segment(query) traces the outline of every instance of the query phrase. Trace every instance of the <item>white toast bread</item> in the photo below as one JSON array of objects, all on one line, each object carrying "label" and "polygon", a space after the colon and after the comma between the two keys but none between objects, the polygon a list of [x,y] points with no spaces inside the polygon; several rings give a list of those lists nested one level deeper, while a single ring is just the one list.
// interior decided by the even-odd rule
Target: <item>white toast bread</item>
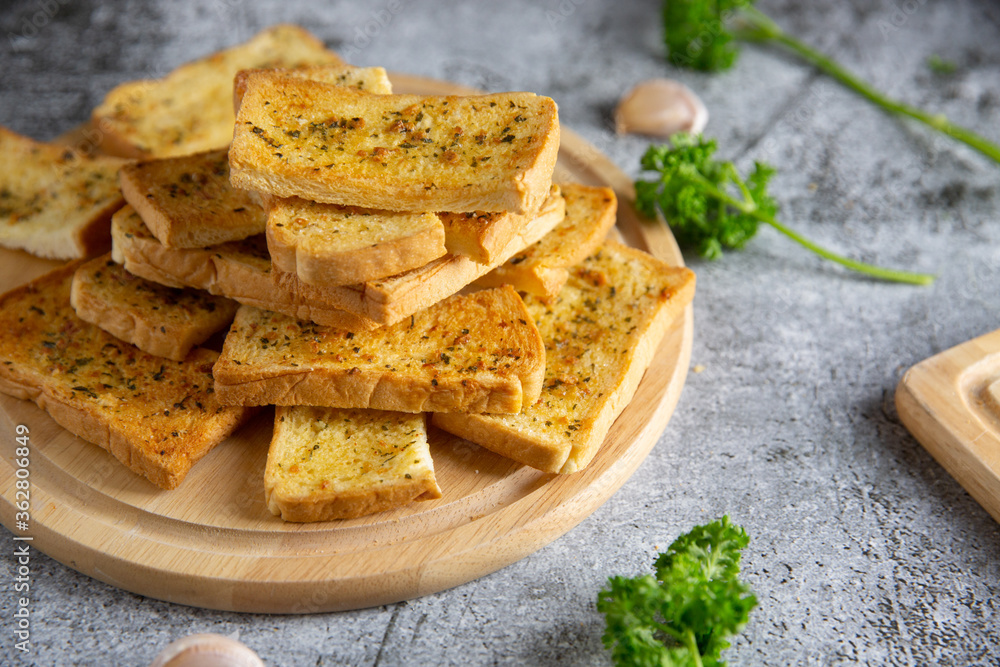
[{"label": "white toast bread", "polygon": [[0,339],[0,392],[33,401],[63,427],[83,439],[104,448],[125,465],[164,490],[179,486],[193,464],[236,429],[252,412],[246,408],[222,406],[213,392],[212,366],[218,355],[213,351],[198,347],[182,363],[150,355],[78,318],[70,305],[71,281],[81,261],[68,264],[0,297],[0,326],[5,333]]},{"label": "white toast bread", "polygon": [[518,214],[505,211],[497,212],[475,211],[477,212],[457,213],[441,212],[439,216],[444,226],[446,250],[449,254],[468,257],[480,264],[496,266],[500,255],[517,234],[536,216],[537,212],[526,214]]},{"label": "white toast bread", "polygon": [[[416,269],[393,276],[360,284],[318,288],[302,283],[295,275],[272,270],[272,278],[282,290],[345,310],[383,325],[398,322],[462,289],[495,266],[481,264],[466,256],[445,255]],[[533,219],[519,231],[496,260],[497,264],[540,239],[563,219],[565,212],[565,202],[555,187],[553,193],[546,201]]]},{"label": "white toast bread", "polygon": [[353,284],[384,278],[417,268],[445,254],[445,232],[440,218],[432,213],[394,212],[318,203],[292,197],[274,199],[269,208],[266,231],[268,248],[275,271],[296,275],[301,282],[319,288]]},{"label": "white toast bread", "polygon": [[325,325],[367,330],[377,328],[379,324],[369,319],[276,287],[271,276],[271,264],[264,236],[260,235],[207,248],[166,248],[149,232],[136,212],[127,205],[112,218],[113,258],[132,274],[169,287],[191,287],[230,298],[242,304],[283,313],[296,318]]},{"label": "white toast bread", "polygon": [[264,477],[266,502],[271,512],[287,521],[309,522],[358,517],[398,507],[414,501],[441,498],[441,492],[436,481],[427,439],[425,415],[372,410],[355,410],[315,407],[279,407],[275,411],[274,431],[268,454]]},{"label": "white toast bread", "polygon": [[569,268],[583,260],[599,246],[616,220],[617,199],[613,189],[605,187],[593,187],[576,184],[561,184],[561,190],[566,202],[566,214],[563,221],[539,241],[517,253],[502,265],[475,281],[474,287],[488,287],[510,284],[520,291],[546,298],[555,297],[569,276]]},{"label": "white toast bread", "polygon": [[224,149],[184,156],[146,160],[125,166],[119,173],[121,191],[126,201],[137,211],[152,234],[167,247],[188,248],[201,248],[264,233],[267,216],[259,198],[255,194],[232,187],[229,180],[228,152]]},{"label": "white toast bread", "polygon": [[38,256],[54,259],[72,259],[86,257],[106,251],[110,246],[109,221],[112,213],[124,204],[117,183],[117,171],[126,162],[118,158],[85,156],[65,146],[37,142],[0,126],[0,246],[23,250]]},{"label": "white toast bread", "polygon": [[539,400],[515,415],[434,414],[432,418],[436,426],[500,454],[548,473],[573,473],[586,467],[599,449],[615,419],[629,403],[667,328],[693,298],[695,283],[694,274],[686,268],[671,267],[645,253],[607,240],[600,249],[571,270],[570,279],[552,303],[530,296],[524,297],[546,344],[546,369],[543,391]]},{"label": "white toast bread", "polygon": [[233,185],[283,197],[296,196],[313,201],[388,210],[427,211],[508,211],[526,213],[535,210],[548,195],[559,143],[559,126],[556,105],[551,99],[524,92],[462,97],[370,94],[311,80],[298,79],[268,72],[250,74],[239,110],[230,151]]},{"label": "white toast bread", "polygon": [[78,317],[129,343],[150,354],[180,361],[184,360],[192,348],[208,339],[211,335],[228,327],[238,307],[235,301],[190,288],[171,288],[134,276],[112,260],[109,253],[80,265],[74,274],[71,292],[71,304]]},{"label": "white toast bread", "polygon": [[450,297],[404,321],[368,332],[318,327],[271,312],[241,306],[229,332],[214,371],[216,396],[226,403],[249,405],[307,405],[346,408],[367,408],[408,412],[441,411],[518,412],[524,403],[533,402],[540,392],[545,362],[542,340],[515,290],[505,287]]},{"label": "white toast bread", "polygon": [[237,72],[244,69],[277,67],[282,68],[323,64],[340,64],[341,60],[318,40],[300,27],[288,25],[277,25],[261,32],[247,42],[182,65],[162,78],[127,82],[115,87],[93,111],[92,120],[103,136],[101,147],[105,153],[133,158],[168,157],[224,148],[231,141],[234,121],[233,104],[233,82]]},{"label": "white toast bread", "polygon": [[[392,94],[392,86],[386,71],[380,67],[359,67],[331,64],[299,67],[295,69],[271,69],[271,71],[294,78],[307,79],[357,89],[376,94]],[[250,75],[265,70],[255,69],[244,69],[236,74],[233,84],[233,97],[234,111],[238,112]]]}]

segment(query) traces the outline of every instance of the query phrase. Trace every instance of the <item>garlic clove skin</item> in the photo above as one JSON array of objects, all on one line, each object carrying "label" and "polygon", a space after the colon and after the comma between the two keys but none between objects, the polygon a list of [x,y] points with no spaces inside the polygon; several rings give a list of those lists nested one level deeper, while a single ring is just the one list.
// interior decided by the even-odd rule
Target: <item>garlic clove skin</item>
[{"label": "garlic clove skin", "polygon": [[266,667],[264,663],[254,651],[237,640],[217,634],[206,633],[204,634],[195,634],[180,638],[166,646],[156,657],[149,667]]},{"label": "garlic clove skin", "polygon": [[622,98],[614,114],[617,134],[633,133],[662,138],[667,138],[679,132],[695,134],[702,132],[708,121],[708,112],[701,100],[689,89],[679,82],[663,78],[642,81],[634,87]]}]

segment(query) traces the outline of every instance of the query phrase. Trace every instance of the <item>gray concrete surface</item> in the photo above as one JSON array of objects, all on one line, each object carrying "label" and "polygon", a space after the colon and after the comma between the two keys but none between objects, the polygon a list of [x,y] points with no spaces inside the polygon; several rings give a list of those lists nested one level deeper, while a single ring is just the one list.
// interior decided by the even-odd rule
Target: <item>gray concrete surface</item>
[{"label": "gray concrete surface", "polygon": [[[713,76],[677,71],[663,63],[657,2],[651,0],[482,3],[400,1],[402,11],[367,40],[356,38],[388,3],[211,1],[204,4],[31,0],[4,4],[0,28],[0,124],[43,140],[81,123],[106,91],[120,81],[161,74],[186,60],[243,40],[274,21],[299,22],[357,63],[450,80],[492,90],[527,89],[556,98],[564,125],[578,131],[633,177],[648,139],[614,136],[608,116],[619,96],[641,78],[678,77],[703,96],[712,116],[706,132],[718,138],[721,154],[745,165],[762,158],[779,167],[773,190],[788,224],[837,250],[868,261],[940,274],[934,287],[908,287],[860,279],[811,256],[765,228],[746,250],[711,264],[689,256],[698,279],[693,359],[704,371],[690,374],[674,417],[653,452],[629,482],[591,517],[553,544],[491,576],[423,599],[358,612],[289,617],[220,613],[176,606],[113,589],[37,554],[32,562],[33,652],[26,658],[11,651],[14,557],[3,548],[0,648],[3,664],[146,664],[168,641],[194,631],[236,634],[272,665],[608,665],[595,597],[609,575],[647,572],[658,550],[694,524],[728,513],[752,535],[743,569],[761,604],[727,655],[733,665],[991,665],[1000,663],[1000,528],[903,428],[892,403],[893,392],[904,370],[931,355],[1000,327],[1000,166],[917,125],[890,118],[810,69],[773,50],[749,46],[733,71]],[[787,29],[814,43],[893,95],[941,112],[1000,141],[1000,5],[986,1],[761,2]],[[957,63],[957,73],[936,76],[925,63],[932,53]]]}]

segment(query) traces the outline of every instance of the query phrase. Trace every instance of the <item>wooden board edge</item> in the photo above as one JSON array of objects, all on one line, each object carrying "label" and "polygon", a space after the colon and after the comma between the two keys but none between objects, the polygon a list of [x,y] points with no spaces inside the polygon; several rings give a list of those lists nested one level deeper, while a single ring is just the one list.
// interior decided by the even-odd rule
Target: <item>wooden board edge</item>
[{"label": "wooden board edge", "polygon": [[894,400],[901,422],[931,456],[1000,524],[1000,468],[992,466],[980,456],[977,450],[985,448],[1000,452],[1000,438],[981,423],[978,416],[968,412],[959,419],[951,418],[943,408],[967,405],[961,390],[969,384],[967,373],[976,364],[954,363],[956,357],[974,360],[980,360],[984,345],[996,345],[996,351],[1000,351],[1000,330],[972,340],[929,358],[907,370],[897,385]]}]

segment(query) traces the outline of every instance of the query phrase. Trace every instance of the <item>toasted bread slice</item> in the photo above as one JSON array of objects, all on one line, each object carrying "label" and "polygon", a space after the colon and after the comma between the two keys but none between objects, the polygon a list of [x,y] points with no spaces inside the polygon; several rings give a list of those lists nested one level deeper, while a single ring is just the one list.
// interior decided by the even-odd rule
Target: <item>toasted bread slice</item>
[{"label": "toasted bread slice", "polygon": [[[273,270],[272,277],[280,289],[354,313],[383,325],[398,322],[458,291],[494,267],[483,265],[465,256],[446,255],[413,270],[387,278],[355,285],[319,288],[304,284],[295,275]],[[557,225],[564,218],[565,204],[563,199],[556,190],[545,203],[531,222],[521,229],[498,258],[498,263],[536,242]]]},{"label": "toasted bread slice", "polygon": [[447,212],[439,214],[445,229],[445,246],[449,254],[468,257],[480,264],[496,264],[498,255],[517,234],[534,216],[507,212],[478,212],[452,213]]},{"label": "toasted bread slice", "polygon": [[298,196],[308,200],[378,209],[416,211],[511,211],[523,214],[537,209],[548,193],[559,144],[559,127],[556,105],[551,99],[526,92],[464,97],[441,97],[410,95],[376,95],[310,80],[297,79],[268,72],[250,74],[237,118],[230,153],[232,180],[237,187],[262,191],[281,197]]},{"label": "toasted bread slice", "polygon": [[110,246],[109,222],[111,214],[124,204],[117,183],[117,171],[126,162],[118,158],[85,156],[65,146],[37,142],[0,126],[0,245],[52,259],[69,259],[87,257],[107,250]]},{"label": "toasted bread slice", "polygon": [[572,473],[584,469],[596,454],[612,424],[631,399],[667,328],[693,298],[695,280],[692,272],[684,268],[671,267],[645,253],[607,240],[598,251],[571,269],[571,277],[552,304],[529,295],[525,300],[545,340],[547,360],[544,385],[540,399],[515,415],[434,414],[433,423],[444,430],[467,439],[493,451],[546,472]]},{"label": "toasted bread slice", "polygon": [[152,234],[167,247],[198,248],[242,239],[264,233],[267,215],[256,194],[231,187],[229,179],[228,152],[224,149],[192,155],[141,161],[124,167],[119,175],[122,194],[128,203],[137,211]]},{"label": "toasted bread slice", "polygon": [[439,411],[516,412],[539,395],[545,362],[542,341],[519,296],[512,288],[504,287],[451,297],[398,323],[368,333],[321,327],[293,320],[287,316],[242,306],[228,334],[214,371],[216,395],[227,403],[247,405],[306,405],[349,408],[368,408],[406,412]]},{"label": "toasted bread slice", "polygon": [[205,341],[213,334],[226,328],[232,320],[238,307],[235,301],[190,288],[171,288],[134,276],[112,260],[110,253],[82,264],[74,274],[71,292],[71,303],[78,317],[137,347],[147,353],[183,362],[193,347]]},{"label": "toasted bread slice", "polygon": [[[392,86],[386,71],[380,67],[370,67],[366,68],[334,64],[299,67],[295,69],[274,69],[270,70],[289,77],[313,80],[360,90],[376,94],[392,94]],[[245,69],[237,73],[233,85],[233,96],[234,110],[238,112],[250,75],[264,70],[256,69]]]},{"label": "toasted bread slice", "polygon": [[77,317],[70,303],[71,279],[81,263],[75,261],[0,297],[0,327],[6,334],[0,338],[0,391],[19,398],[32,400],[62,426],[83,439],[103,447],[126,466],[165,490],[179,485],[194,464],[252,414],[247,408],[222,406],[214,395],[211,370],[218,353],[202,348],[192,351],[182,363],[148,354]]},{"label": "toasted bread slice", "polygon": [[416,500],[429,500],[441,497],[427,441],[425,415],[373,410],[354,410],[300,406],[276,408],[272,441],[268,453],[264,482],[267,505],[271,512],[287,521],[308,522],[359,517],[405,505]]},{"label": "toasted bread slice", "polygon": [[166,248],[152,235],[134,209],[127,205],[112,218],[113,259],[134,275],[171,287],[190,287],[207,291],[211,294],[225,296],[242,304],[283,313],[296,318],[325,325],[366,330],[377,328],[379,324],[369,319],[305,297],[300,294],[276,288],[271,276],[271,263],[264,236],[260,235],[207,248]]},{"label": "toasted bread slice", "polygon": [[617,200],[613,190],[606,187],[593,187],[576,184],[562,184],[561,189],[566,202],[566,214],[564,220],[542,239],[514,255],[505,263],[474,282],[476,287],[488,287],[510,284],[518,290],[546,298],[554,298],[569,277],[568,269],[590,255],[601,243],[616,220]]},{"label": "toasted bread slice", "polygon": [[432,213],[383,211],[317,203],[294,197],[273,200],[268,214],[266,234],[268,247],[273,265],[277,271],[293,274],[304,283],[320,288],[360,283],[387,277],[422,266],[445,254],[445,232],[440,218]]},{"label": "toasted bread slice", "polygon": [[93,112],[93,121],[104,136],[101,149],[107,153],[136,158],[177,156],[222,148],[229,144],[232,137],[234,118],[232,101],[234,77],[239,70],[257,68],[284,68],[323,64],[341,64],[341,59],[305,30],[292,25],[276,25],[260,33],[247,42],[180,66],[163,78],[128,82],[115,87]]}]

